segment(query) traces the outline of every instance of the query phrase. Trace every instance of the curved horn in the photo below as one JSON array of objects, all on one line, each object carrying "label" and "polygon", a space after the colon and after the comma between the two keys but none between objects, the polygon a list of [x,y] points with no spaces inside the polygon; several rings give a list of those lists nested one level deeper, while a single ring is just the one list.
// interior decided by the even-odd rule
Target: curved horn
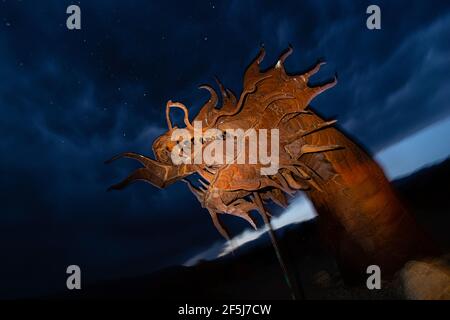
[{"label": "curved horn", "polygon": [[178,102],[173,102],[169,100],[166,105],[166,121],[170,131],[173,127],[170,118],[170,108],[178,108],[184,111],[184,122],[186,126],[187,127],[192,130],[194,130],[194,129],[189,120],[188,115],[188,111],[187,107],[183,104]]}]

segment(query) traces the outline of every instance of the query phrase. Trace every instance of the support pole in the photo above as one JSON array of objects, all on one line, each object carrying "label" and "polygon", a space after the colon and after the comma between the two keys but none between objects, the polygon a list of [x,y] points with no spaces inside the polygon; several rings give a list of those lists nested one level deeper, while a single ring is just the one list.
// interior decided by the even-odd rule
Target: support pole
[{"label": "support pole", "polygon": [[271,241],[275,252],[280,266],[283,272],[284,277],[287,285],[290,291],[292,300],[306,299],[300,285],[296,282],[287,266],[283,257],[280,249],[278,245],[278,241],[275,233],[273,229],[268,215],[265,209],[261,199],[257,191],[253,193],[256,204],[260,209],[260,212],[263,218],[264,223],[268,230]]}]

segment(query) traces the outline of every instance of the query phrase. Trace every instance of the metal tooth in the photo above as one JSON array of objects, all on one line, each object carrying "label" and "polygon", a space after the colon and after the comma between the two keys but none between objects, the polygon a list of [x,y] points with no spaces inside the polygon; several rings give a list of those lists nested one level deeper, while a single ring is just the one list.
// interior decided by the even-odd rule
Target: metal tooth
[{"label": "metal tooth", "polygon": [[198,183],[199,181],[202,185],[203,186],[207,189],[209,188],[209,184],[208,186],[203,180],[199,179],[198,178]]},{"label": "metal tooth", "polygon": [[289,186],[286,180],[283,176],[283,175],[278,172],[275,176],[279,181],[282,187],[282,190],[288,194],[292,196],[295,192],[295,190],[292,190]]},{"label": "metal tooth", "polygon": [[240,217],[244,219],[256,230],[257,228],[255,222],[248,212],[249,206],[251,206],[249,210],[253,210],[252,203],[249,202],[242,199],[239,199],[230,205],[234,207],[235,213],[230,213],[233,215]]},{"label": "metal tooth", "polygon": [[218,216],[217,212],[211,209],[208,209],[214,225],[219,232],[225,239],[229,241],[230,239],[229,233],[228,232],[225,227],[222,223],[218,217]]},{"label": "metal tooth", "polygon": [[267,192],[267,197],[268,197],[276,204],[283,208],[287,208],[288,204],[283,192],[279,189],[274,189]]},{"label": "metal tooth", "polygon": [[185,182],[190,190],[198,200],[199,202],[203,203],[203,199],[205,194],[205,192],[194,187],[191,182],[187,179],[182,179],[183,182]]}]

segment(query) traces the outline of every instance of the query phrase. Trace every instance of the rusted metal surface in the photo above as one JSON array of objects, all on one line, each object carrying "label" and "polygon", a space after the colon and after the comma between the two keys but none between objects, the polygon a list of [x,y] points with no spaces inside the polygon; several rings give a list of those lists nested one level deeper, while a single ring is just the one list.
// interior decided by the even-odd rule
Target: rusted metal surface
[{"label": "rusted metal surface", "polygon": [[[309,78],[320,70],[321,62],[305,74],[291,75],[286,73],[282,62],[292,53],[291,47],[282,55],[276,65],[264,72],[259,69],[265,53],[263,48],[245,72],[243,90],[239,98],[219,83],[222,99],[222,106],[218,107],[219,96],[211,86],[200,87],[209,92],[210,98],[193,119],[202,122],[203,130],[214,128],[222,130],[233,129],[279,129],[279,168],[277,174],[265,175],[260,174],[261,164],[189,164],[173,165],[170,155],[176,143],[170,139],[174,130],[170,118],[170,108],[181,108],[185,114],[184,121],[187,129],[193,132],[188,110],[182,103],[168,101],[166,113],[169,130],[154,141],[153,150],[156,160],[133,153],[125,153],[113,158],[128,157],[140,162],[144,166],[110,189],[121,189],[139,179],[161,188],[180,180],[184,181],[210,215],[215,226],[222,235],[228,238],[228,232],[220,220],[220,214],[228,214],[244,218],[255,228],[255,220],[249,213],[256,210],[261,214],[269,214],[263,205],[270,201],[284,207],[288,205],[287,196],[302,190],[308,195],[317,210],[322,226],[323,236],[335,255],[344,272],[362,272],[370,264],[378,264],[386,274],[391,274],[406,261],[414,256],[426,253],[429,247],[427,241],[413,219],[402,205],[380,167],[364,150],[332,125],[336,122],[322,120],[309,106],[311,99],[338,83],[336,78],[321,86],[309,86]],[[200,142],[204,147],[216,139],[228,139],[223,136],[200,141],[191,141],[192,145]],[[194,174],[200,176],[200,181],[191,181]]]}]

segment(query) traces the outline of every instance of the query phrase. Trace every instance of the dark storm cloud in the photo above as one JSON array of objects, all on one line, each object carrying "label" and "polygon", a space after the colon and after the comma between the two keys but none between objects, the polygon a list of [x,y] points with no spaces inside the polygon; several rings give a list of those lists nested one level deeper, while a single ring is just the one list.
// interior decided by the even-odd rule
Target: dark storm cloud
[{"label": "dark storm cloud", "polygon": [[[105,193],[106,186],[126,176],[136,165],[125,160],[105,168],[103,161],[121,151],[133,151],[149,155],[152,140],[166,129],[163,108],[167,99],[180,100],[195,110],[207,99],[206,94],[195,88],[216,75],[236,93],[240,93],[243,70],[255,55],[262,41],[268,52],[264,66],[273,64],[290,42],[295,50],[286,67],[290,71],[304,70],[323,57],[329,62],[315,81],[328,79],[338,72],[339,85],[313,101],[312,105],[327,117],[337,116],[342,126],[374,152],[448,114],[450,65],[449,60],[450,11],[446,2],[400,1],[382,3],[382,30],[370,31],[365,28],[365,9],[369,3],[349,1],[235,1],[221,2],[81,1],[82,31],[68,31],[65,26],[65,9],[72,1],[52,1],[36,3],[31,1],[4,1],[0,3],[0,114],[1,186],[0,245],[7,258],[2,267],[3,294],[17,295],[32,294],[46,287],[64,289],[64,267],[72,263],[84,266],[88,280],[145,273],[164,265],[182,262],[220,238],[210,223],[208,215],[181,184],[162,191],[139,183],[120,193]],[[227,220],[238,230],[243,227],[242,223]]]}]

